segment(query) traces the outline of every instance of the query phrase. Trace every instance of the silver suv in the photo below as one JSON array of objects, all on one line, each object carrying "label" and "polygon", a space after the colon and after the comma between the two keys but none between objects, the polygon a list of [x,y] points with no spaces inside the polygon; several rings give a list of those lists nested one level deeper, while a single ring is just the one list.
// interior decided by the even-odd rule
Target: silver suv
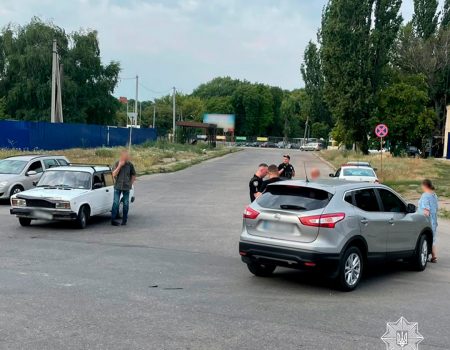
[{"label": "silver suv", "polygon": [[337,281],[341,289],[348,291],[355,289],[359,283],[366,264],[371,260],[402,259],[410,261],[417,270],[423,271],[426,267],[432,243],[432,232],[429,219],[417,212],[414,204],[407,204],[396,192],[384,185],[334,180],[323,180],[315,182],[295,181],[280,182],[270,185],[262,196],[245,209],[243,228],[240,239],[239,250],[243,261],[251,272],[258,276],[270,276],[277,266],[301,269],[326,271]]},{"label": "silver suv", "polygon": [[32,155],[24,155],[22,156],[15,156],[0,160],[0,199],[5,199],[9,198],[13,195],[32,188],[34,183],[36,183],[40,178],[44,170],[53,167],[66,165],[70,164],[66,157],[62,156]]}]

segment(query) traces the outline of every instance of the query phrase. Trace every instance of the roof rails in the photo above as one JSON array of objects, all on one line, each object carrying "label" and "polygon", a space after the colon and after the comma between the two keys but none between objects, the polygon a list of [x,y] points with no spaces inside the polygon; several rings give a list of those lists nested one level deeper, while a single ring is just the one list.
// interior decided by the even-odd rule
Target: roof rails
[{"label": "roof rails", "polygon": [[94,164],[76,163],[69,163],[69,166],[87,167],[89,167],[93,169],[94,171],[96,170],[95,167],[108,167],[106,168],[111,169],[110,165],[106,164]]},{"label": "roof rails", "polygon": [[5,159],[13,158],[14,157],[28,157],[26,156],[32,157],[31,160],[42,157],[51,157],[49,158],[56,157],[65,157],[64,155],[60,155],[58,154],[54,155],[40,154],[19,154],[15,155],[9,156],[3,159]]}]

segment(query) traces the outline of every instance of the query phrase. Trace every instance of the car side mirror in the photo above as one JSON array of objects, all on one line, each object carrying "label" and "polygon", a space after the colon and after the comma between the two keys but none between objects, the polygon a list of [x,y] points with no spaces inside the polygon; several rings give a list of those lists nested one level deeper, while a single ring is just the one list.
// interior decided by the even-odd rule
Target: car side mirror
[{"label": "car side mirror", "polygon": [[415,205],[410,203],[410,204],[407,205],[407,213],[415,213],[417,209]]},{"label": "car side mirror", "polygon": [[375,171],[379,170],[377,168],[373,168],[374,172]]},{"label": "car side mirror", "polygon": [[38,181],[33,181],[32,184],[33,186],[37,186]]},{"label": "car side mirror", "polygon": [[31,170],[27,172],[26,175],[27,176],[32,176],[37,175],[37,172],[32,170]]},{"label": "car side mirror", "polygon": [[329,176],[330,177],[332,178],[335,177],[335,174],[330,173]]}]

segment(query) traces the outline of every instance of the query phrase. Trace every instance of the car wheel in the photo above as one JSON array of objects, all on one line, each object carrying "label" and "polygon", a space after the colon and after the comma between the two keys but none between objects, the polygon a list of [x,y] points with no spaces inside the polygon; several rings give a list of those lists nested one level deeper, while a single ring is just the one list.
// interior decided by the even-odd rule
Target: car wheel
[{"label": "car wheel", "polygon": [[412,261],[414,269],[418,271],[422,271],[426,268],[428,261],[429,248],[429,244],[427,236],[424,234],[422,234],[419,239],[415,254]]},{"label": "car wheel", "polygon": [[250,272],[256,276],[261,277],[269,277],[273,273],[276,268],[276,265],[268,264],[261,264],[254,262],[250,263],[248,263],[247,266]]},{"label": "car wheel", "polygon": [[23,191],[24,190],[22,186],[18,185],[17,185],[13,187],[10,192],[10,197]]},{"label": "car wheel", "polygon": [[31,222],[31,219],[27,218],[19,218],[19,222],[21,226],[26,227],[30,226]]},{"label": "car wheel", "polygon": [[363,271],[363,257],[360,250],[356,247],[352,246],[347,249],[344,254],[340,262],[338,278],[339,288],[344,291],[351,291],[355,289],[358,285],[361,279]]},{"label": "car wheel", "polygon": [[86,206],[82,206],[79,211],[76,221],[77,227],[81,229],[83,229],[87,226],[87,222],[89,218],[89,210]]}]

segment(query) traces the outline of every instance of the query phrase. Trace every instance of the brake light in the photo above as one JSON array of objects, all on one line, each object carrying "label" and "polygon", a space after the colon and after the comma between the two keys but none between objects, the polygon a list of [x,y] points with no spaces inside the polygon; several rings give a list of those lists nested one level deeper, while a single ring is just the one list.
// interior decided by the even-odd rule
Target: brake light
[{"label": "brake light", "polygon": [[301,223],[306,226],[320,227],[327,228],[335,228],[336,223],[337,223],[341,221],[345,218],[345,213],[335,213],[333,214],[327,214],[311,216],[301,217],[299,218]]},{"label": "brake light", "polygon": [[257,211],[248,206],[245,209],[244,214],[243,212],[243,217],[247,219],[256,219],[260,213]]}]

